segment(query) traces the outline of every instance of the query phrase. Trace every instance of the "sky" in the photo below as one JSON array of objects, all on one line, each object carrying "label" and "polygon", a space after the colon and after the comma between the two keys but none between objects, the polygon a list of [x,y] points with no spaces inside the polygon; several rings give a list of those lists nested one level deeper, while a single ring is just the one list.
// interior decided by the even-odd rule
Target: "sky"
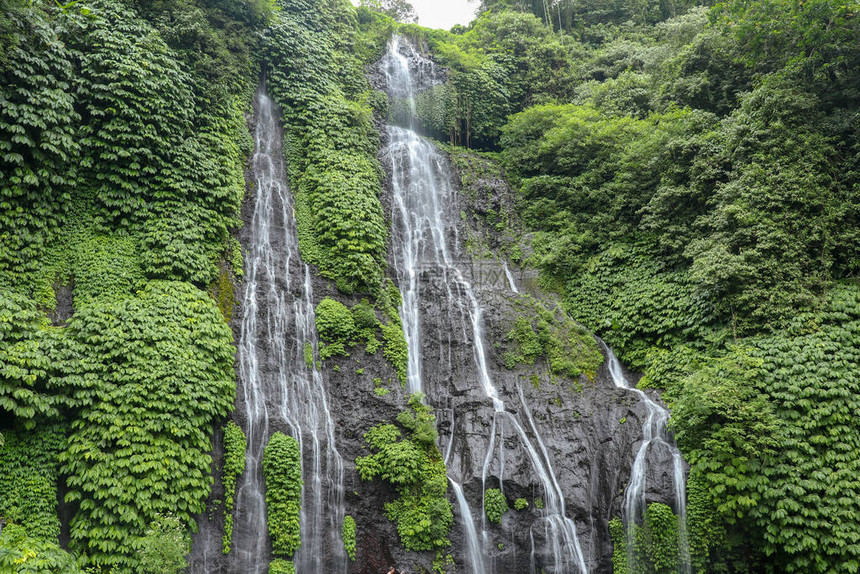
[{"label": "sky", "polygon": [[[409,0],[418,15],[420,25],[431,28],[449,29],[456,24],[467,25],[475,17],[475,13],[480,4],[479,0],[474,0],[470,2],[466,0]],[[358,5],[360,0],[352,0],[353,4]]]}]

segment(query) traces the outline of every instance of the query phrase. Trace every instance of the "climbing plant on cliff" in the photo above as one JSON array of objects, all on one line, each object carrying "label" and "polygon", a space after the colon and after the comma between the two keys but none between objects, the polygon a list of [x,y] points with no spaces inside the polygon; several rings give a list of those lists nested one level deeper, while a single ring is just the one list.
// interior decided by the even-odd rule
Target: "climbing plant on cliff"
[{"label": "climbing plant on cliff", "polygon": [[381,169],[376,159],[378,136],[372,125],[370,108],[367,102],[370,90],[362,70],[362,64],[352,53],[352,41],[357,23],[352,7],[338,1],[304,0],[283,4],[266,37],[266,58],[269,63],[268,85],[273,96],[284,109],[285,128],[289,145],[287,153],[289,176],[296,203],[299,238],[304,261],[318,265],[323,276],[336,280],[340,291],[371,291],[379,287],[383,274],[387,232],[379,198]]},{"label": "climbing plant on cliff", "polygon": [[301,476],[301,463],[298,441],[277,431],[270,439],[264,451],[263,468],[266,486],[266,503],[269,534],[272,541],[273,553],[277,556],[290,558],[301,545],[300,531],[301,496],[303,483]]},{"label": "climbing plant on cliff", "polygon": [[[356,458],[356,468],[362,480],[371,480],[378,477],[396,490],[399,497],[384,506],[389,520],[396,522],[402,546],[407,549],[416,551],[442,549],[447,548],[451,543],[447,536],[453,522],[452,505],[446,498],[447,486],[446,467],[436,443],[435,417],[428,406],[423,403],[423,395],[417,393],[410,396],[408,404],[409,408],[398,415],[397,420],[399,427],[393,424],[382,424],[372,428],[365,435],[365,441],[372,454]],[[406,431],[405,438],[401,429]]]},{"label": "climbing plant on cliff", "polygon": [[238,481],[245,470],[245,452],[247,448],[247,439],[242,429],[231,420],[224,428],[223,442],[224,448],[224,461],[222,473],[222,481],[224,489],[224,506],[225,522],[222,540],[222,550],[224,554],[229,554],[232,544],[233,522],[233,511]]},{"label": "climbing plant on cliff", "polygon": [[57,362],[58,374],[51,383],[66,389],[81,408],[79,417],[73,421],[65,450],[59,455],[68,488],[66,500],[79,508],[71,522],[71,546],[96,566],[123,569],[135,568],[134,542],[157,516],[171,512],[182,525],[189,526],[203,507],[211,486],[210,437],[214,422],[232,410],[235,388],[231,335],[213,301],[206,294],[183,282],[152,282],[136,297],[115,303],[85,307],[69,322]]}]

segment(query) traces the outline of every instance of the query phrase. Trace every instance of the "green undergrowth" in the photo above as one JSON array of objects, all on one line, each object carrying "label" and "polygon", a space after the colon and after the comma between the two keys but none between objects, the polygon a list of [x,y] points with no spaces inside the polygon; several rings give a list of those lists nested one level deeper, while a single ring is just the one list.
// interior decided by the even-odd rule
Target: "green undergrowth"
[{"label": "green undergrowth", "polygon": [[137,571],[158,574],[174,574],[184,571],[188,566],[187,557],[191,551],[191,536],[185,524],[170,512],[158,516],[147,529],[143,537],[136,541],[135,546],[137,552],[138,564]]},{"label": "green undergrowth", "polygon": [[263,470],[266,486],[266,501],[268,528],[274,555],[283,558],[291,558],[301,544],[300,531],[301,497],[303,482],[301,472],[301,462],[298,440],[277,431],[270,439],[265,449],[263,461]]},{"label": "green undergrowth", "polygon": [[295,566],[292,561],[285,560],[280,558],[275,558],[269,565],[268,574],[296,574]]},{"label": "green undergrowth", "polygon": [[[609,524],[610,534],[613,545],[612,561],[614,574],[671,574],[678,571],[680,551],[679,541],[678,520],[669,507],[661,503],[649,503],[642,525],[631,525],[632,533],[627,532],[620,518],[613,518]],[[630,549],[627,545],[632,541],[634,548]],[[633,563],[629,562],[632,555]]]},{"label": "green undergrowth", "polygon": [[352,52],[357,25],[355,9],[343,0],[302,0],[297,2],[282,3],[265,37],[265,58],[268,64],[267,86],[283,110],[289,178],[295,198],[300,246],[304,261],[317,265],[323,276],[334,280],[342,292],[371,292],[379,288],[384,275],[387,229],[379,199],[382,171],[377,159],[378,135],[371,122],[370,87],[364,76],[364,62]]},{"label": "green undergrowth", "polygon": [[503,359],[507,368],[512,369],[519,365],[533,365],[537,359],[542,358],[546,361],[551,372],[575,379],[582,375],[593,381],[604,359],[592,335],[582,327],[573,321],[560,308],[552,312],[541,302],[528,295],[522,295],[515,302],[515,310],[517,314],[510,329],[505,335],[505,340],[512,349],[504,352]]},{"label": "green undergrowth", "polygon": [[493,523],[500,524],[502,517],[509,509],[506,497],[500,489],[492,488],[484,491],[484,511],[488,520]]},{"label": "green undergrowth", "polygon": [[344,546],[344,548],[351,561],[356,561],[356,524],[354,519],[352,516],[346,515],[344,518],[341,531],[341,536]]},{"label": "green undergrowth", "polygon": [[0,536],[0,571],[18,574],[50,574],[62,572],[64,574],[78,574],[82,573],[74,557],[59,546],[55,540],[30,536],[25,527],[14,523],[10,523],[5,525]]},{"label": "green undergrowth", "polygon": [[231,420],[224,428],[223,435],[223,452],[224,459],[222,473],[222,482],[224,489],[224,506],[225,522],[222,540],[222,550],[224,554],[229,554],[232,543],[233,521],[233,512],[235,499],[237,492],[238,480],[244,472],[246,462],[245,453],[247,446],[247,439],[242,429]]},{"label": "green undergrowth", "polygon": [[[235,392],[232,334],[225,324],[233,308],[231,274],[241,276],[241,251],[231,231],[240,225],[239,210],[245,189],[244,166],[253,146],[245,121],[258,74],[254,51],[272,7],[265,2],[119,2],[95,0],[61,3],[0,1],[0,308],[0,417],[11,416],[11,428],[35,432],[34,440],[54,440],[56,428],[65,428],[66,439],[53,455],[67,481],[66,501],[72,511],[69,546],[81,567],[116,572],[175,572],[184,565],[183,542],[211,489],[211,436],[213,425],[232,409]],[[34,466],[16,481],[31,488],[1,496],[2,515],[16,521],[42,498],[44,515],[27,517],[27,537],[4,527],[4,541],[15,537],[27,564],[21,571],[73,571],[55,545],[56,499],[53,479]],[[63,327],[50,325],[59,303],[73,314]],[[12,462],[0,468],[0,484],[24,468]],[[32,444],[32,465],[41,465],[47,447]],[[3,430],[9,449],[20,447],[18,430]],[[219,299],[220,312],[205,288]]]},{"label": "green undergrowth", "polygon": [[[349,349],[362,344],[367,354],[375,354],[381,347],[383,355],[390,363],[395,370],[401,383],[405,384],[407,376],[408,350],[398,309],[401,301],[400,292],[391,280],[387,280],[384,287],[378,293],[375,306],[364,298],[350,309],[343,304],[329,297],[322,299],[316,308],[316,324],[320,339],[320,359],[325,360],[335,356],[349,356]],[[378,317],[377,308],[384,319],[384,323]]]},{"label": "green undergrowth", "polygon": [[435,417],[428,406],[423,403],[423,394],[410,395],[408,409],[401,412],[397,418],[398,425],[382,424],[374,427],[365,434],[365,441],[372,454],[356,458],[356,468],[362,480],[381,479],[397,492],[398,498],[385,505],[386,516],[396,523],[401,544],[405,549],[415,551],[446,549],[451,545],[448,535],[453,522],[452,504],[446,498],[447,486],[446,467],[436,443]]}]

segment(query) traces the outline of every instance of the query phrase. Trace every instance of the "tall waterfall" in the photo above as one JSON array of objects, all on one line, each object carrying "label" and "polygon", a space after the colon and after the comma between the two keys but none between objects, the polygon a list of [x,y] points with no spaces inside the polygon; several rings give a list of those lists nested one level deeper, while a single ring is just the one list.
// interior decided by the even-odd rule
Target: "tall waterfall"
[{"label": "tall waterfall", "polygon": [[[427,280],[441,286],[447,298],[447,311],[454,325],[459,321],[472,343],[472,352],[481,392],[493,405],[493,418],[483,459],[482,475],[485,480],[491,464],[496,457],[496,444],[502,454],[503,423],[513,430],[513,435],[520,443],[543,490],[545,505],[542,511],[543,538],[546,542],[545,554],[551,557],[552,563],[536,565],[533,551],[532,571],[544,570],[553,574],[587,572],[574,521],[565,514],[565,501],[537,427],[520,391],[518,414],[509,411],[492,378],[487,362],[482,306],[467,276],[466,265],[459,261],[457,195],[447,160],[432,144],[418,136],[414,130],[415,96],[418,91],[433,85],[436,76],[432,61],[425,58],[408,42],[394,35],[380,64],[392,104],[393,120],[407,127],[387,127],[387,144],[383,154],[391,170],[394,259],[398,279],[403,297],[400,311],[409,348],[408,392],[424,391],[422,340],[428,335],[421,323],[422,286]],[[489,558],[486,516],[481,512],[482,533],[478,529],[462,487],[453,477],[449,477],[461,515],[468,571],[478,574],[493,573]]]},{"label": "tall waterfall", "polygon": [[[247,431],[246,469],[240,482],[236,503],[233,552],[237,572],[259,574],[268,572],[268,536],[263,476],[261,463],[265,447],[273,432],[282,431],[294,437],[300,444],[303,480],[301,522],[301,545],[293,559],[298,574],[346,572],[347,560],[339,535],[344,515],[343,494],[343,461],[336,448],[333,424],[321,375],[317,368],[317,343],[310,269],[300,260],[292,198],[286,183],[286,174],[282,150],[282,135],[273,101],[261,90],[257,93],[256,148],[252,161],[255,194],[246,264],[243,310],[238,356],[240,373],[240,409]],[[306,348],[311,349],[315,361],[306,361]]]},{"label": "tall waterfall", "polygon": [[678,519],[679,547],[679,572],[687,574],[691,572],[690,554],[686,516],[686,489],[682,455],[674,442],[668,435],[667,423],[671,413],[648,397],[643,391],[631,386],[625,375],[618,359],[611,349],[603,342],[608,362],[608,369],[616,387],[626,389],[636,394],[646,406],[648,413],[642,427],[642,440],[634,460],[629,484],[626,490],[622,512],[628,539],[627,542],[628,564],[635,564],[637,559],[633,537],[634,530],[631,526],[643,523],[646,506],[645,490],[646,486],[647,454],[651,445],[660,445],[670,450],[673,461],[673,489],[675,509]]}]

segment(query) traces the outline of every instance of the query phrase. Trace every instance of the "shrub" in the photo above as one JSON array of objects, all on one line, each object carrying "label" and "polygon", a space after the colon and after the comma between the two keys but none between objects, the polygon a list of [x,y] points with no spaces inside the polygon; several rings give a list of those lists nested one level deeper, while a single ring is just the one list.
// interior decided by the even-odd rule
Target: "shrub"
[{"label": "shrub", "polygon": [[296,574],[295,568],[293,562],[285,560],[280,558],[276,558],[270,563],[269,568],[269,574]]},{"label": "shrub", "polygon": [[138,572],[152,574],[175,574],[185,570],[187,565],[186,556],[191,550],[191,539],[186,528],[180,520],[169,514],[158,517],[146,532],[146,534],[135,543],[138,559]]},{"label": "shrub", "polygon": [[320,339],[323,344],[320,349],[320,358],[325,359],[335,355],[348,355],[346,347],[350,342],[355,333],[355,326],[352,315],[347,307],[341,303],[330,298],[326,297],[316,306],[316,324]]},{"label": "shrub", "polygon": [[303,483],[301,475],[301,464],[298,440],[277,431],[270,439],[264,453],[263,468],[266,486],[266,497],[268,526],[273,548],[273,552],[276,556],[291,557],[301,544],[300,531],[301,498]]},{"label": "shrub", "polygon": [[422,403],[420,394],[410,397],[409,403],[411,411],[404,411],[398,417],[398,421],[409,433],[404,439],[400,429],[391,424],[384,424],[371,428],[365,435],[365,442],[373,453],[356,459],[356,468],[363,481],[378,477],[392,485],[398,493],[398,499],[384,506],[389,519],[396,522],[402,546],[408,550],[418,551],[448,548],[449,544],[448,533],[453,522],[452,506],[445,496],[448,484],[445,464],[435,442],[435,418],[428,407]]},{"label": "shrub", "polygon": [[484,494],[484,508],[488,521],[501,524],[502,515],[509,510],[506,498],[500,489],[491,488],[486,490]]}]

